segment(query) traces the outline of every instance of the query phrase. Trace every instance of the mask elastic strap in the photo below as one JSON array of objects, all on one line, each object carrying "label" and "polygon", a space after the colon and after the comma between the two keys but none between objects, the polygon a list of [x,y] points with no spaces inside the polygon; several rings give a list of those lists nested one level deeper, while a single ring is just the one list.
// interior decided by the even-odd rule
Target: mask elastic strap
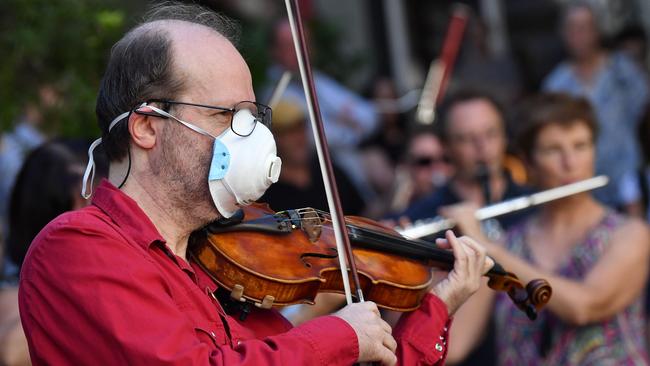
[{"label": "mask elastic strap", "polygon": [[[92,188],[94,180],[95,175],[96,165],[94,161],[94,151],[97,146],[101,144],[103,138],[97,138],[90,146],[88,152],[89,160],[85,170],[83,178],[81,196],[85,199],[89,199],[92,195]],[[129,116],[130,112],[125,112],[116,117],[109,125],[108,129],[108,133],[110,133],[111,129],[120,121]]]},{"label": "mask elastic strap", "polygon": [[[91,198],[92,193],[92,187],[94,179],[96,166],[95,165],[93,154],[95,148],[103,141],[100,137],[91,144],[88,151],[89,160],[84,173],[81,196],[85,199]],[[215,139],[219,138],[201,128],[181,120],[166,112],[154,106],[149,105],[146,103],[142,103],[136,110],[143,107],[147,107],[164,117],[170,118],[182,124],[186,127],[198,133],[209,136]],[[117,123],[129,116],[131,112],[125,112],[116,117],[109,125],[107,135]]]},{"label": "mask elastic strap", "polygon": [[203,129],[194,125],[179,119],[168,113],[154,106],[150,105],[144,105],[140,107],[146,107],[165,117],[170,118],[180,123],[186,127],[198,133],[217,139],[217,137]]},{"label": "mask elastic strap", "polygon": [[[93,154],[94,149],[103,141],[100,137],[93,142],[89,148],[88,152],[89,160],[84,173],[81,194],[84,199],[89,199],[92,194],[92,187],[95,175],[95,166]],[[90,176],[90,181],[88,180]]]}]

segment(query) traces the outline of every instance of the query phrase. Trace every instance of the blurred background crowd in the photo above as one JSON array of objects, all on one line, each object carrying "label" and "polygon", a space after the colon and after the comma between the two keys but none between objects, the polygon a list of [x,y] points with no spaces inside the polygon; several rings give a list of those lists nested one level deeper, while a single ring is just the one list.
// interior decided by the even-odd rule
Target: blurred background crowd
[{"label": "blurred background crowd", "polygon": [[[602,240],[579,253],[556,247],[556,265],[544,266],[541,253],[529,261],[543,270],[587,283],[599,261],[618,232],[635,230],[617,222],[647,222],[650,218],[650,125],[647,36],[650,29],[650,2],[643,0],[470,0],[457,2],[417,0],[304,0],[299,2],[308,26],[309,45],[316,72],[316,85],[344,212],[392,222],[430,218],[442,213],[463,222],[460,210],[448,210],[450,205],[464,202],[479,207],[526,194],[535,189],[556,187],[598,174],[608,175],[611,183],[593,193],[596,201],[573,201],[563,212],[574,210],[578,219],[571,228],[557,228],[551,219],[557,210],[537,213],[538,224],[568,241],[567,248]],[[89,143],[100,134],[94,115],[96,93],[111,45],[138,20],[148,3],[143,0],[3,0],[0,4],[0,153],[0,237],[4,288],[0,300],[0,353],[5,363],[19,364],[24,351],[14,299],[20,264],[32,239],[48,221],[62,212],[86,205],[79,192]],[[283,2],[278,0],[206,0],[197,2],[238,20],[242,30],[238,46],[250,66],[258,102],[268,103],[285,70],[293,76],[273,107],[273,129],[283,166],[280,178],[261,199],[276,210],[311,207],[327,210],[327,206]],[[549,364],[584,364],[561,358],[579,354],[585,347],[562,348],[553,355],[553,345],[570,341],[560,332],[549,331],[560,322],[582,326],[624,314],[623,320],[645,321],[645,310],[633,308],[643,296],[647,275],[647,262],[634,271],[641,280],[630,294],[611,293],[627,300],[585,322],[552,307],[546,328],[529,330],[540,334],[535,355]],[[422,123],[416,112],[431,63],[441,58],[453,14],[461,14],[467,22],[457,42],[460,47],[435,109],[433,123]],[[534,359],[513,358],[494,338],[502,325],[498,319],[482,326],[480,334],[450,352],[450,362],[517,364]],[[640,358],[618,358],[620,362],[646,363],[645,330],[621,329],[620,343],[601,341],[606,347],[623,346]],[[523,213],[481,223],[487,240],[507,242]],[[557,266],[564,256],[583,261],[593,256],[593,262],[575,275]],[[635,237],[641,244],[627,249],[648,262],[646,233],[643,225]],[[632,263],[621,260],[607,269],[613,274]],[[555,154],[562,155],[556,169],[543,164]],[[560,133],[555,138],[545,123],[560,123]],[[607,238],[582,239],[601,229]],[[569,297],[557,309],[579,305]],[[577,289],[560,285],[558,297]],[[99,175],[107,175],[98,151]],[[581,158],[580,151],[593,151],[593,159]],[[603,335],[610,325],[602,325],[596,333]],[[592,218],[576,208],[599,214]],[[462,230],[472,234],[471,222]],[[509,334],[516,340],[527,334]]]}]

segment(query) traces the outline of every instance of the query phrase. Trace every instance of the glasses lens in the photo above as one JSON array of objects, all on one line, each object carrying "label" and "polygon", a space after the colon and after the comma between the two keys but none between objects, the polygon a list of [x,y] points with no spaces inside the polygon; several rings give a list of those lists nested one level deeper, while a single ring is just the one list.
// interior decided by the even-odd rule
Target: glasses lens
[{"label": "glasses lens", "polygon": [[252,102],[240,102],[235,107],[235,112],[233,115],[232,126],[233,132],[241,136],[249,136],[253,131],[257,122],[260,122],[270,129],[271,121],[271,111],[270,107]]},{"label": "glasses lens", "polygon": [[232,130],[238,135],[243,136],[247,136],[251,134],[255,126],[256,121],[255,117],[251,111],[247,109],[241,109],[236,111],[233,115],[232,120]]}]

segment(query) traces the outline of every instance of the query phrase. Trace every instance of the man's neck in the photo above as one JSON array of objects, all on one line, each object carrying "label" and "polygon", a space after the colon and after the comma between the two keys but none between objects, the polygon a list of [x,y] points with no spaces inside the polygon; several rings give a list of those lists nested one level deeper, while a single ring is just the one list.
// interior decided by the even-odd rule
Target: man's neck
[{"label": "man's neck", "polygon": [[[454,191],[462,201],[469,201],[481,206],[485,206],[487,203],[484,196],[484,189],[479,181],[475,177],[471,176],[457,175],[452,179],[451,184]],[[493,203],[503,200],[507,186],[507,182],[504,173],[491,173],[488,179],[490,198],[490,202]]]},{"label": "man's neck", "polygon": [[579,76],[583,79],[587,80],[591,80],[596,73],[600,68],[605,58],[604,52],[597,50],[593,52],[578,58],[574,58],[574,63],[577,72]]},{"label": "man's neck", "polygon": [[[158,231],[166,241],[167,245],[173,253],[187,261],[186,253],[188,244],[189,237],[193,230],[193,225],[189,222],[187,217],[183,217],[173,208],[169,204],[170,201],[160,196],[160,190],[148,183],[144,185],[136,175],[131,173],[121,190],[134,200],[151,221]],[[119,184],[121,180],[117,180],[110,174],[108,179],[115,185]]]}]

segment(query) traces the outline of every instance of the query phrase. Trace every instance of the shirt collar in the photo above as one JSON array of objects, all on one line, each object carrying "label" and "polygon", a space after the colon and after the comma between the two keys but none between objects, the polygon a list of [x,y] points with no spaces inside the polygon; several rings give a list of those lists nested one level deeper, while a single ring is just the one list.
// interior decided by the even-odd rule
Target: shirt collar
[{"label": "shirt collar", "polygon": [[165,243],[164,239],[151,221],[134,200],[105,179],[102,179],[92,199],[92,204],[96,206],[103,211],[133,240],[146,249],[154,243],[158,242]]}]

